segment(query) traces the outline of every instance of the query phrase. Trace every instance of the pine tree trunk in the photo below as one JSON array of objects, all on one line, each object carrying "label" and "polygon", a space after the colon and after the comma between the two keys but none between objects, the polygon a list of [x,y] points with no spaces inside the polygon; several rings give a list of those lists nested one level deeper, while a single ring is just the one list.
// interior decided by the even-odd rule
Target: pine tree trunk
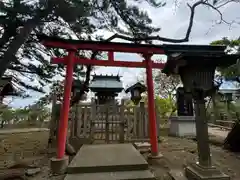
[{"label": "pine tree trunk", "polygon": [[39,12],[36,12],[36,16],[31,19],[28,20],[20,30],[19,34],[16,35],[13,40],[9,43],[8,48],[0,60],[1,67],[0,68],[0,77],[2,77],[7,69],[10,63],[15,60],[16,57],[14,56],[16,55],[18,51],[28,38],[31,33],[37,26],[41,24],[41,20],[47,17],[49,13],[52,9],[55,4],[51,1],[50,0],[46,6],[45,10],[39,10]]},{"label": "pine tree trunk", "polygon": [[20,48],[25,42],[34,28],[38,25],[40,19],[35,18],[30,20],[25,24],[25,25],[20,31],[20,32],[13,40],[9,45],[7,50],[4,54],[2,58],[0,60],[1,67],[0,70],[0,77],[2,77],[7,69],[9,65],[15,58],[16,53],[17,53]]}]

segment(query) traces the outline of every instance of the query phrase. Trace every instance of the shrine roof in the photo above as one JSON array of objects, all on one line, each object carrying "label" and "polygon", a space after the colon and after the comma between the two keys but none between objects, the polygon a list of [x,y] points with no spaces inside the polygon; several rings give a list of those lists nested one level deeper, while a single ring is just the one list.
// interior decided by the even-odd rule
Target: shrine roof
[{"label": "shrine roof", "polygon": [[89,88],[93,91],[95,91],[101,89],[105,90],[110,89],[114,91],[120,92],[123,88],[123,85],[121,79],[120,81],[120,76],[116,76],[100,75],[94,75],[90,85],[89,84]]},{"label": "shrine roof", "polygon": [[93,75],[93,77],[92,81],[103,80],[111,80],[120,81],[118,82],[122,81],[120,79],[121,76],[117,75],[104,75],[100,74],[102,75],[95,75],[97,74]]},{"label": "shrine roof", "polygon": [[56,47],[66,49],[77,49],[86,50],[107,51],[122,52],[143,53],[163,54],[167,54],[175,52],[213,52],[218,53],[223,52],[226,48],[226,46],[222,46],[202,45],[172,44],[165,44],[157,45],[147,44],[125,43],[101,41],[76,40],[70,39],[65,39],[57,37],[52,37],[44,35],[40,34],[42,35],[38,35],[38,37],[39,41],[43,43],[46,47]]}]

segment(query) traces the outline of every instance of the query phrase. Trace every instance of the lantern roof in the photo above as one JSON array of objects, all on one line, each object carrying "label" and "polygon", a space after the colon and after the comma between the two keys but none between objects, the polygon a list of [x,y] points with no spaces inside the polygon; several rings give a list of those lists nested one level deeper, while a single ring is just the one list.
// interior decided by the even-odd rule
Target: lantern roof
[{"label": "lantern roof", "polygon": [[146,86],[142,84],[139,82],[137,82],[137,83],[131,86],[125,90],[126,93],[130,92],[135,89],[139,89],[141,94],[142,92],[146,91]]},{"label": "lantern roof", "polygon": [[201,53],[198,51],[180,52],[176,50],[177,51],[168,51],[168,59],[162,72],[168,75],[173,74],[179,74],[179,69],[180,67],[191,66],[197,66],[201,65],[207,66],[209,65],[219,67],[227,67],[233,64],[235,64],[240,57],[240,54],[227,54],[224,52],[224,48],[218,47],[218,45],[216,49],[213,48],[210,52],[210,50],[201,51]]},{"label": "lantern roof", "polygon": [[112,75],[93,75],[93,78],[89,87],[93,92],[110,92],[108,91],[115,92],[121,92],[123,88],[123,85],[119,75],[116,76]]},{"label": "lantern roof", "polygon": [[0,96],[17,96],[19,95],[14,88],[14,87],[12,83],[12,78],[10,77],[4,77],[0,78]]},{"label": "lantern roof", "polygon": [[164,50],[166,54],[179,53],[187,53],[185,52],[200,53],[200,52],[203,53],[224,53],[225,50],[227,46],[219,45],[197,45],[183,44],[185,45],[179,44],[164,44],[165,48]]}]

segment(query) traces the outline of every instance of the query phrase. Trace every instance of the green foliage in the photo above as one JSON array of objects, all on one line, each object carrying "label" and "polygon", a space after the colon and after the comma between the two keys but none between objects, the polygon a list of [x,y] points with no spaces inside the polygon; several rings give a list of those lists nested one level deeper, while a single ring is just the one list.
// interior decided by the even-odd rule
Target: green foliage
[{"label": "green foliage", "polygon": [[240,113],[240,102],[238,101],[234,102],[236,103],[230,103],[229,108],[229,113],[233,114],[237,112]]},{"label": "green foliage", "polygon": [[13,124],[17,124],[36,125],[40,125],[45,121],[43,120],[48,120],[50,117],[50,112],[49,108],[42,106],[40,106],[35,104],[32,106],[27,107],[23,108],[20,108],[14,109],[10,107],[5,105],[1,105],[0,108],[0,121],[1,127],[4,127],[4,124],[6,124],[10,123],[11,120]]},{"label": "green foliage", "polygon": [[156,109],[159,114],[160,112],[160,117],[167,118],[175,113],[176,109],[176,108],[175,102],[173,102],[172,98],[168,97],[169,98],[162,98],[158,96],[157,96],[155,100]]},{"label": "green foliage", "polygon": [[[172,99],[171,97],[165,98],[159,97],[161,96],[156,96],[155,99],[155,105],[156,113],[160,115],[160,117],[165,118],[169,117],[169,116],[174,114],[176,111],[176,107],[175,103]],[[130,100],[124,102],[127,107],[131,107],[135,106],[133,102]],[[143,96],[142,100],[144,103],[146,108],[148,105],[148,101],[147,96]]]},{"label": "green foliage", "polygon": [[14,110],[11,108],[7,106],[1,105],[0,110],[0,114],[1,124],[6,123],[4,122],[8,122],[14,118]]},{"label": "green foliage", "polygon": [[[236,81],[240,83],[240,78],[239,80],[240,74],[239,65],[238,63],[226,68],[217,68],[217,71],[219,71],[223,77],[227,80],[231,80]],[[240,51],[240,39],[232,40],[227,39],[229,38],[223,38],[222,40],[218,40],[211,43],[211,45],[223,45],[228,46],[227,52],[230,53],[239,53]]]},{"label": "green foliage", "polygon": [[127,107],[132,107],[136,106],[133,102],[133,101],[129,99],[129,100],[124,101],[124,105]]},{"label": "green foliage", "polygon": [[240,39],[233,40],[229,40],[229,39],[225,37],[220,40],[217,40],[212,42],[211,45],[223,45],[228,46],[232,48],[234,48],[239,51],[240,41]]},{"label": "green foliage", "polygon": [[215,99],[214,102],[216,103],[213,103],[213,99],[211,99],[210,103],[207,107],[207,113],[210,118],[211,113],[214,117],[216,120],[219,120],[223,117],[221,117],[223,114],[227,116],[230,119],[228,120],[236,119],[236,113],[240,113],[240,103],[239,99],[237,99],[232,102],[230,102],[222,101],[222,99],[219,95],[215,95],[214,98]]}]

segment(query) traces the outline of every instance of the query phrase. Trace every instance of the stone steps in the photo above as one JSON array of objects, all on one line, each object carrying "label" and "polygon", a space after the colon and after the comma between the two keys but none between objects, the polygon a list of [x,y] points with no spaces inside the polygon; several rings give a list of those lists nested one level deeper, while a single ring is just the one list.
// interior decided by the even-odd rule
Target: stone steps
[{"label": "stone steps", "polygon": [[90,173],[72,174],[68,174],[65,178],[65,180],[154,180],[156,179],[152,173],[148,170],[143,170],[145,171],[131,171],[113,172],[106,172]]},{"label": "stone steps", "polygon": [[77,167],[69,168],[67,171],[68,174],[83,173],[89,173],[106,172],[119,172],[128,170],[129,171],[143,171],[148,169],[148,165],[147,167],[145,164],[142,164],[138,165],[117,165],[101,166]]}]

